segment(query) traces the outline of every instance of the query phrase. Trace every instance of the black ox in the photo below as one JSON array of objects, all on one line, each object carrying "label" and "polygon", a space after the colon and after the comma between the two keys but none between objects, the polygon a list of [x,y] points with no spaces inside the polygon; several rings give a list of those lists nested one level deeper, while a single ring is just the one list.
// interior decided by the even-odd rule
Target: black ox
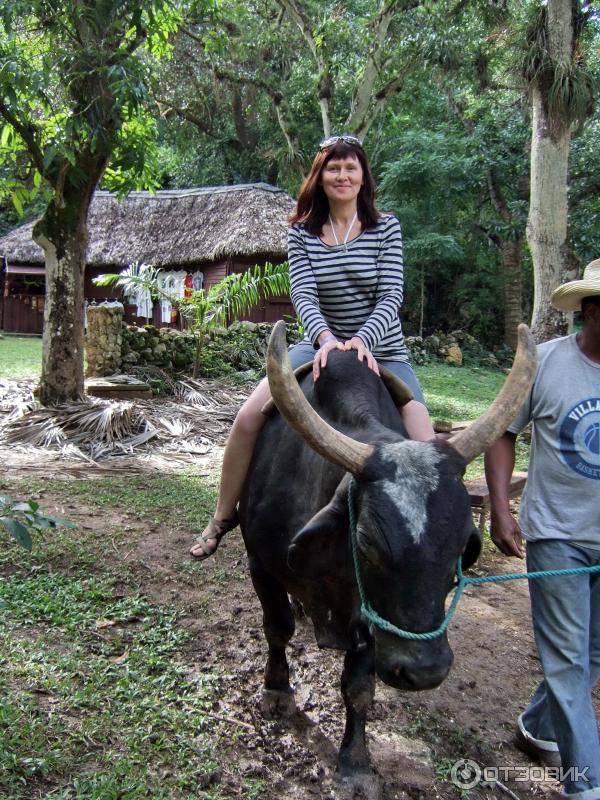
[{"label": "black ox", "polygon": [[459,557],[466,568],[478,558],[481,540],[472,522],[469,497],[462,479],[466,465],[502,434],[527,395],[535,370],[535,349],[528,330],[521,325],[519,349],[510,376],[492,406],[479,420],[447,441],[415,442],[407,439],[395,404],[410,397],[407,388],[388,382],[393,392],[351,352],[333,351],[316,384],[309,373],[298,384],[287,359],[284,323],[277,323],[269,345],[268,373],[272,394],[280,413],[271,415],[257,443],[239,512],[253,583],[263,608],[263,626],[269,649],[264,682],[266,704],[273,710],[294,707],[285,649],[295,629],[288,593],[299,600],[312,620],[318,645],[346,651],[340,689],[346,706],[346,726],[338,757],[338,771],[356,786],[371,770],[365,735],[366,714],[373,697],[375,673],[388,685],[409,691],[438,686],[447,675],[454,659],[445,634],[427,642],[403,639],[374,626],[362,617],[350,546],[347,490],[350,474],[355,478],[355,500],[360,568],[369,604],[380,616],[402,629],[418,633],[434,630],[443,622],[445,601],[453,583]]}]

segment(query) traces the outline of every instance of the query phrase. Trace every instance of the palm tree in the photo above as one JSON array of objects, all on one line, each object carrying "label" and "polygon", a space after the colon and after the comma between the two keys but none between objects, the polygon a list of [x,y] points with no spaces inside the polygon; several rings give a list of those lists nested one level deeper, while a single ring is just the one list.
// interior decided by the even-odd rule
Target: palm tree
[{"label": "palm tree", "polygon": [[153,299],[166,299],[179,311],[196,340],[196,348],[193,377],[198,376],[203,345],[209,329],[226,324],[231,315],[238,316],[260,302],[261,298],[275,295],[290,294],[288,263],[257,265],[243,273],[232,273],[206,290],[192,290],[191,296],[182,298],[167,291],[160,284],[161,271],[150,265],[136,263],[132,264],[120,273],[107,273],[96,277],[93,282],[99,286],[115,285],[126,290],[133,288],[149,292]]}]

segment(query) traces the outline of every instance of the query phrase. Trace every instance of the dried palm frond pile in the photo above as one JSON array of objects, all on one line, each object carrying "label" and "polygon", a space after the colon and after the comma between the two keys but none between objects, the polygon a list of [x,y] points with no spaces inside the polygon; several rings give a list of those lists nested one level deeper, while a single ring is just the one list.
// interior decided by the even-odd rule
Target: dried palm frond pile
[{"label": "dried palm frond pile", "polygon": [[9,418],[3,427],[4,439],[7,444],[27,444],[37,447],[49,448],[56,447],[71,454],[94,460],[110,453],[131,453],[134,448],[147,442],[157,434],[154,428],[134,406],[133,402],[107,401],[91,398],[83,402],[64,404],[55,408],[38,407],[14,419]]},{"label": "dried palm frond pile", "polygon": [[34,398],[33,391],[35,383],[31,380],[24,380],[16,381],[0,379],[0,426],[2,422],[2,415],[8,415],[12,418],[20,416],[38,405]]},{"label": "dried palm frond pile", "polygon": [[167,465],[169,460],[193,463],[196,456],[206,456],[214,445],[224,445],[230,427],[237,411],[253,387],[240,387],[217,380],[204,381],[187,379],[173,384],[173,394],[165,398],[150,399],[112,400],[89,397],[82,401],[65,404],[54,408],[41,407],[33,398],[30,386],[0,384],[0,449],[40,452],[49,451],[62,457],[96,463],[112,456],[154,458]]}]

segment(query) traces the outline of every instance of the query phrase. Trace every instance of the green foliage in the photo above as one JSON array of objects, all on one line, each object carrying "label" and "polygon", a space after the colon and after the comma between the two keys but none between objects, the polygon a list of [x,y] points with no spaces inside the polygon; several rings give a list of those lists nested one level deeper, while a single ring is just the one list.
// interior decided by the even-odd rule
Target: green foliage
[{"label": "green foliage", "polygon": [[[257,265],[242,273],[232,273],[204,291],[192,291],[191,296],[182,298],[163,289],[160,285],[161,271],[149,265],[134,263],[121,273],[102,274],[93,280],[99,286],[115,285],[125,290],[136,288],[149,292],[153,298],[165,298],[180,311],[197,342],[194,377],[199,374],[203,362],[212,358],[204,359],[203,352],[206,335],[209,330],[226,324],[229,316],[238,316],[259,303],[262,296],[284,295],[289,293],[289,265],[285,262],[274,265],[268,262],[263,265]],[[205,374],[219,374],[222,364],[205,364]]]},{"label": "green foliage", "polygon": [[[414,28],[429,26],[429,9],[409,7],[414,4],[383,4],[375,0],[352,0],[348,2],[305,0],[289,3],[279,0],[245,3],[235,0],[223,0],[199,14],[190,14],[176,41],[173,60],[164,64],[159,95],[161,116],[170,122],[165,128],[165,141],[171,154],[164,178],[168,185],[212,184],[262,180],[280,184],[294,194],[325,130],[321,112],[325,104],[331,130],[359,130],[370,135],[369,147],[386,138],[374,125],[382,119],[381,112],[395,96],[394,86],[417,65]],[[367,120],[353,119],[366,75],[374,78],[365,95],[368,99]],[[378,28],[381,16],[391,10],[392,18],[384,28]]]},{"label": "green foliage", "polygon": [[401,220],[405,241],[405,298],[402,314],[406,333],[420,335],[419,316],[420,305],[423,296],[424,335],[440,330],[466,329],[490,348],[502,338],[502,319],[498,314],[498,297],[503,289],[498,278],[497,256],[474,223],[489,226],[489,210],[476,205],[476,196],[486,188],[486,159],[491,157],[489,146],[486,152],[478,134],[466,133],[455,121],[437,93],[428,88],[415,85],[414,90],[423,113],[394,117],[394,133],[381,155],[385,158],[380,183],[382,208],[396,212]]},{"label": "green foliage", "polygon": [[31,551],[32,547],[31,533],[47,528],[55,528],[59,525],[66,527],[74,527],[72,523],[59,517],[43,515],[39,511],[39,504],[32,500],[28,500],[20,502],[14,502],[9,496],[0,496],[0,526],[5,528],[14,539],[26,549]]},{"label": "green foliage", "polygon": [[[180,18],[176,5],[166,0],[157,0],[141,5],[133,0],[110,0],[100,3],[87,0],[81,3],[10,0],[2,5],[0,17],[0,116],[5,120],[0,136],[0,153],[3,163],[12,166],[0,184],[0,198],[9,194],[18,213],[33,199],[43,186],[57,188],[65,181],[76,186],[86,181],[86,163],[99,159],[104,162],[112,158],[109,183],[122,191],[150,181],[150,165],[155,154],[151,144],[154,124],[144,109],[149,97],[149,77],[152,59],[168,52],[168,38],[175,30]],[[140,59],[138,51],[145,50],[146,58]]]},{"label": "green foliage", "polygon": [[210,287],[207,293],[195,292],[183,301],[182,310],[185,317],[188,307],[191,311],[190,316],[195,322],[199,320],[208,327],[225,322],[229,315],[238,316],[260,302],[262,296],[273,296],[289,294],[289,264],[285,262],[275,265],[268,262],[263,265],[257,265],[242,273],[232,273]]},{"label": "green foliage", "polygon": [[[59,517],[43,515],[39,513],[39,504],[32,499],[16,503],[8,496],[0,495],[0,529],[4,528],[22,547],[31,552],[32,548],[32,541],[31,534],[46,529],[54,529],[58,526],[69,527],[74,527],[72,523]],[[4,603],[0,598],[0,608],[4,608]]]},{"label": "green foliage", "polygon": [[102,183],[104,189],[116,192],[118,196],[123,196],[132,190],[157,189],[161,187],[158,178],[160,170],[159,152],[157,146],[157,121],[148,111],[140,110],[136,115],[124,121],[119,131],[110,164],[105,171]]},{"label": "green foliage", "polygon": [[227,331],[227,336],[217,335],[208,339],[203,346],[201,360],[201,371],[203,375],[212,376],[226,375],[237,372],[245,372],[252,371],[257,378],[264,372],[265,364],[266,339],[258,336],[256,331],[250,331],[243,322],[232,324]]},{"label": "green foliage", "polygon": [[525,44],[522,55],[521,71],[529,85],[536,83],[544,88],[547,92],[549,111],[552,117],[566,120],[567,125],[574,122],[581,125],[593,111],[596,85],[593,75],[590,71],[582,47],[585,41],[583,36],[585,29],[593,15],[591,10],[583,10],[578,3],[572,3],[573,25],[576,53],[569,61],[558,60],[551,54],[550,33],[548,29],[548,11],[545,5],[535,3],[530,5],[530,12],[525,18],[524,40]]}]

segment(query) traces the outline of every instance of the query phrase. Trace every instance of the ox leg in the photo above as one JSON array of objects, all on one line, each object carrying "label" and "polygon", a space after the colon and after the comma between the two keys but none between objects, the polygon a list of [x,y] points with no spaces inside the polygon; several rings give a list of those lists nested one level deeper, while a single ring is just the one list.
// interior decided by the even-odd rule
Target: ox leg
[{"label": "ox leg", "polygon": [[341,800],[354,800],[357,796],[369,800],[383,800],[383,781],[372,769],[366,741],[365,729],[367,713],[373,699],[375,686],[374,659],[374,649],[372,645],[362,651],[346,653],[341,682],[342,693],[346,709],[346,726],[338,758],[338,783],[341,793],[336,795]]},{"label": "ox leg", "polygon": [[373,701],[375,685],[374,662],[374,647],[370,646],[358,652],[348,651],[345,656],[344,667],[341,680],[341,689],[346,709],[346,724],[338,759],[338,768],[341,775],[350,777],[359,773],[371,773],[370,757],[367,749],[365,729],[367,713]]},{"label": "ox leg", "polygon": [[261,703],[261,710],[265,716],[287,716],[295,713],[296,709],[293,690],[289,681],[289,669],[285,649],[295,630],[294,618],[287,593],[283,585],[254,562],[251,566],[252,580],[263,609],[263,627],[268,646],[268,656],[265,670],[263,695]]}]

